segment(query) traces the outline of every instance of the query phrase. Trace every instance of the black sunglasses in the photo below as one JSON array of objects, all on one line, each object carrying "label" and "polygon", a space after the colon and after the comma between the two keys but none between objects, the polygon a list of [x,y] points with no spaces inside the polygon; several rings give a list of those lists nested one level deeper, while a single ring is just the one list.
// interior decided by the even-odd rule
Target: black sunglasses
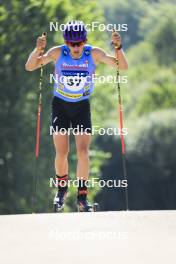
[{"label": "black sunglasses", "polygon": [[72,47],[77,47],[75,46],[79,47],[83,45],[84,44],[83,40],[82,42],[67,42],[68,45]]}]

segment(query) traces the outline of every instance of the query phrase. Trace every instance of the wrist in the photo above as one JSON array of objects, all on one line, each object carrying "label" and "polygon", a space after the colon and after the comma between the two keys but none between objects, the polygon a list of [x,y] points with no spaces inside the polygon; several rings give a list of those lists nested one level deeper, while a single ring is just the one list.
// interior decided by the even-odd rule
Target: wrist
[{"label": "wrist", "polygon": [[122,44],[118,45],[120,46],[116,45],[114,46],[115,50],[121,50],[122,48]]},{"label": "wrist", "polygon": [[122,48],[122,43],[119,45],[115,44],[112,42],[111,41],[111,45],[113,45],[113,47],[117,50],[121,50]]},{"label": "wrist", "polygon": [[115,49],[120,50],[122,49],[122,44],[120,44],[120,46],[115,47]]},{"label": "wrist", "polygon": [[44,51],[44,49],[36,47],[34,50],[34,52],[38,54],[39,55],[41,55]]}]

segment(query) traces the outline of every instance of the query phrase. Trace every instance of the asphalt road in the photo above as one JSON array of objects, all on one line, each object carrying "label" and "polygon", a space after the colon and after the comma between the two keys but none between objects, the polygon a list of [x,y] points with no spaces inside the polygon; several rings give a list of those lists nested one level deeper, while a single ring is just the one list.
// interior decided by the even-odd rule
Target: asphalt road
[{"label": "asphalt road", "polygon": [[81,263],[88,264],[109,264],[110,262],[114,264],[157,264],[176,263],[176,211],[133,211],[129,212],[109,212],[87,213],[38,214],[28,215],[18,215],[0,216],[0,264],[6,264],[77,264]]}]

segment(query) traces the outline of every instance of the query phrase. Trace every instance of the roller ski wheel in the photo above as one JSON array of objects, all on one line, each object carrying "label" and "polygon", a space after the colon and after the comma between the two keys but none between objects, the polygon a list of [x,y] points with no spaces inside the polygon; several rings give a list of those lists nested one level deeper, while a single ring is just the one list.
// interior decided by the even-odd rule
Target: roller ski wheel
[{"label": "roller ski wheel", "polygon": [[61,195],[62,194],[56,193],[54,200],[53,205],[54,212],[62,212],[64,211],[65,201],[67,195],[67,191],[66,193]]},{"label": "roller ski wheel", "polygon": [[97,203],[92,204],[94,205],[89,204],[87,200],[83,201],[78,201],[78,212],[97,212],[99,209],[99,204]]},{"label": "roller ski wheel", "polygon": [[95,212],[100,211],[100,207],[98,203],[94,203],[93,206],[93,211]]}]

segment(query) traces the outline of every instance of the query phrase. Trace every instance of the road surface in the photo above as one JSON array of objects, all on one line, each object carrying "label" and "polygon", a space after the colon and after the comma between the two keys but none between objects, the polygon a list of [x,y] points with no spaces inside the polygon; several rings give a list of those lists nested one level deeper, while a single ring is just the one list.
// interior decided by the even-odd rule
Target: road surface
[{"label": "road surface", "polygon": [[105,264],[113,263],[122,264],[157,264],[176,263],[176,211],[132,211],[128,212],[109,212],[87,213],[38,214],[14,215],[10,215],[0,216],[0,264],[63,264],[92,264],[96,263]]}]

